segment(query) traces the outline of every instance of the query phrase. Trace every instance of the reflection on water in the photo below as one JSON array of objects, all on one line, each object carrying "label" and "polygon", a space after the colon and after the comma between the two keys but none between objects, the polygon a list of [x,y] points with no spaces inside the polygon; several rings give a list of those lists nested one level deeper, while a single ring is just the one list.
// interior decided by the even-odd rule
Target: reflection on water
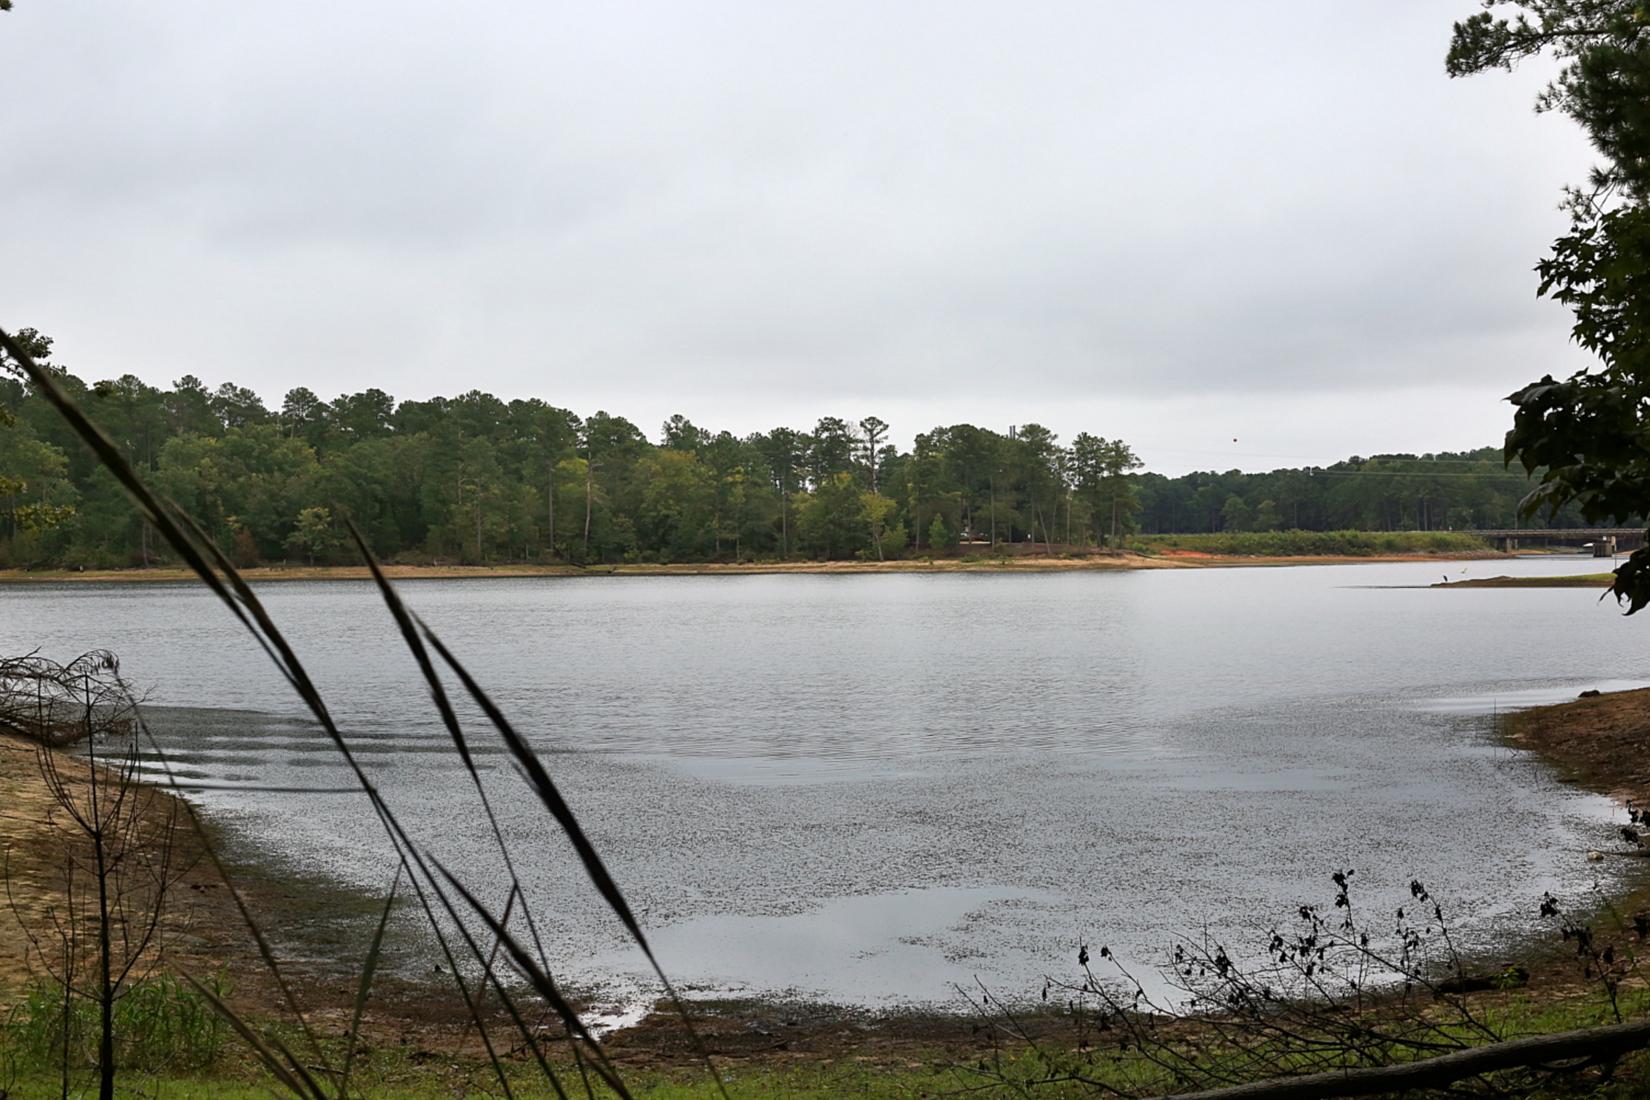
[{"label": "reflection on water", "polygon": [[[981,930],[997,925],[999,916],[1012,920],[1033,911],[1042,916],[1047,899],[1041,892],[994,888],[937,887],[830,899],[792,916],[757,916],[723,913],[692,917],[661,926],[652,937],[652,946],[666,958],[712,958],[737,980],[715,991],[804,996],[824,988],[889,988],[916,1002],[942,1002],[954,993],[955,966],[1018,947],[1014,944],[977,942]],[[631,951],[613,950],[591,960],[596,973],[637,967],[639,961]],[[1021,961],[1035,968],[1046,967],[1052,960],[1027,958]],[[951,966],[935,966],[936,955]]]},{"label": "reflection on water", "polygon": [[[1593,881],[1581,854],[1600,842],[1611,811],[1604,800],[1567,789],[1493,738],[1487,714],[1644,680],[1646,631],[1581,589],[1487,589],[1441,595],[1417,586],[1461,565],[1419,564],[1014,576],[805,576],[409,582],[402,590],[533,738],[640,912],[670,970],[698,991],[792,992],[862,1003],[940,999],[978,974],[1000,990],[1033,990],[1045,972],[1068,973],[1077,943],[1102,943],[1153,959],[1175,930],[1267,928],[1301,902],[1327,900],[1329,872],[1355,865],[1372,904],[1394,903],[1418,876],[1484,934],[1521,927],[1542,889],[1573,894]],[[248,842],[373,890],[386,886],[382,847],[335,754],[230,617],[192,586],[0,589],[0,644],[60,656],[107,645],[156,703],[151,720],[212,818]],[[360,757],[416,834],[479,882],[497,874],[484,823],[464,798],[447,738],[369,585],[286,583],[262,591],[331,701]],[[569,977],[641,973],[553,829],[478,725],[476,751]],[[1473,564],[1495,572],[1577,572],[1593,565],[1572,559]]]}]

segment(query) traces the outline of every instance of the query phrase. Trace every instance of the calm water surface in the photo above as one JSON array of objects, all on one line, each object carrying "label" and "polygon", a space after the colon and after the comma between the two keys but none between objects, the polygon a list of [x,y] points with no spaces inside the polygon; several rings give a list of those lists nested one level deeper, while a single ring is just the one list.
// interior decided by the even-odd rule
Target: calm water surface
[{"label": "calm water surface", "polygon": [[[1532,760],[1495,743],[1493,711],[1646,680],[1650,628],[1578,589],[1441,591],[1399,587],[1473,575],[1593,571],[1593,562],[1567,559],[1046,575],[678,577],[406,582],[401,590],[532,737],[649,928],[664,964],[694,992],[800,995],[858,1004],[945,1003],[977,978],[1008,994],[1073,971],[1077,945],[1102,943],[1149,964],[1176,933],[1211,929],[1239,941],[1330,895],[1329,873],[1353,865],[1370,904],[1396,904],[1413,876],[1428,882],[1480,939],[1527,930],[1541,891],[1578,896],[1599,872],[1583,853],[1608,841],[1613,812],[1605,800],[1562,786]],[[117,650],[128,676],[148,691],[156,725],[202,806],[240,842],[374,891],[388,886],[382,837],[328,746],[258,650],[212,597],[190,585],[0,588],[0,646],[66,658],[93,646]],[[367,583],[286,583],[261,590],[404,822],[476,883],[497,873],[486,832],[411,663]],[[545,817],[490,742],[481,762],[565,976],[629,995],[647,991],[640,967]]]}]

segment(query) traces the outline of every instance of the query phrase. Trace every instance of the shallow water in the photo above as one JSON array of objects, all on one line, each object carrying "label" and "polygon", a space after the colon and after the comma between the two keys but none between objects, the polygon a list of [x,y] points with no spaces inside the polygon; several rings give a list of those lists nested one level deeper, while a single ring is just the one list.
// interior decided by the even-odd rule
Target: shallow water
[{"label": "shallow water", "polygon": [[[1398,904],[1412,876],[1427,882],[1479,941],[1528,930],[1542,890],[1577,897],[1601,873],[1582,856],[1608,839],[1613,812],[1605,800],[1562,786],[1530,758],[1496,744],[1494,712],[1645,681],[1648,632],[1585,589],[1424,590],[1442,576],[1595,571],[1593,561],[1574,559],[1102,573],[612,578],[405,582],[401,590],[532,737],[642,917],[667,968],[693,992],[801,995],[857,1004],[947,1003],[977,978],[1002,993],[1025,993],[1073,970],[1078,944],[1107,943],[1135,961],[1155,961],[1174,934],[1211,930],[1239,941],[1330,895],[1329,873],[1353,865],[1367,905]],[[156,728],[202,807],[245,843],[372,890],[388,885],[381,838],[339,762],[265,659],[224,610],[192,586],[0,588],[0,645],[61,656],[108,646],[150,696]],[[474,883],[497,881],[487,833],[411,663],[368,584],[283,582],[261,590],[404,822]],[[564,976],[611,990],[646,989],[640,966],[545,817],[477,724],[478,754]]]}]

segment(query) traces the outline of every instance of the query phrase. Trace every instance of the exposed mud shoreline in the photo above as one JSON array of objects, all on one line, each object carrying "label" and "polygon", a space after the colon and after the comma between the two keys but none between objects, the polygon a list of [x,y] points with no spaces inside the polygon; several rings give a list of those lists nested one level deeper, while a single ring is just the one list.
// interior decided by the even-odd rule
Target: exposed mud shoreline
[{"label": "exposed mud shoreline", "polygon": [[1502,719],[1503,730],[1510,744],[1536,753],[1578,783],[1621,802],[1650,807],[1650,687],[1597,695],[1513,713]]},{"label": "exposed mud shoreline", "polygon": [[1433,584],[1431,588],[1465,589],[1474,588],[1581,588],[1608,589],[1616,579],[1613,573],[1597,573],[1559,576],[1526,576],[1522,577],[1504,576],[1464,579]]},{"label": "exposed mud shoreline", "polygon": [[[442,579],[490,579],[535,577],[751,575],[998,572],[1011,573],[1280,566],[1311,564],[1360,564],[1444,560],[1487,560],[1513,557],[1496,551],[1343,556],[1305,555],[1259,557],[1170,550],[1156,555],[1127,552],[1095,552],[1067,557],[1021,554],[996,557],[983,554],[927,559],[876,561],[810,561],[676,564],[625,564],[582,567],[569,565],[385,565],[385,572],[393,580]],[[125,583],[193,581],[196,575],[184,567],[164,566],[146,569],[80,570],[0,570],[0,584],[55,583]],[[365,566],[292,566],[253,566],[240,571],[249,582],[282,581],[361,580],[371,577]]]}]

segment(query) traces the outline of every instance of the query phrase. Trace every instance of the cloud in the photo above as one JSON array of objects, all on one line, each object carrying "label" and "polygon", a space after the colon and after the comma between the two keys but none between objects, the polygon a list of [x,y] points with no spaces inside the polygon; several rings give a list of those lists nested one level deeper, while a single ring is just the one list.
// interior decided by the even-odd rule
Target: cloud
[{"label": "cloud", "polygon": [[[287,4],[283,6],[48,4],[35,0],[0,21],[0,138],[16,155],[0,167],[12,261],[0,273],[8,321],[53,332],[65,361],[90,376],[233,378],[274,396],[300,383],[326,393],[377,386],[406,397],[476,388],[629,414],[645,427],[675,408],[703,407],[702,422],[744,430],[833,413],[909,408],[907,433],[942,418],[1002,421],[1005,390],[1060,430],[1152,437],[1157,414],[1216,399],[1277,411],[1283,437],[1291,421],[1332,426],[1278,447],[1330,446],[1387,406],[1401,427],[1418,392],[1451,403],[1438,425],[1505,422],[1494,400],[1530,377],[1574,366],[1564,311],[1535,300],[1532,265],[1563,225],[1557,188],[1586,172],[1586,145],[1565,120],[1529,111],[1541,72],[1449,82],[1441,72],[1452,12],[1430,0],[1354,5],[1270,1],[1245,5],[753,4]],[[1077,408],[1110,422],[1076,423]]]}]

